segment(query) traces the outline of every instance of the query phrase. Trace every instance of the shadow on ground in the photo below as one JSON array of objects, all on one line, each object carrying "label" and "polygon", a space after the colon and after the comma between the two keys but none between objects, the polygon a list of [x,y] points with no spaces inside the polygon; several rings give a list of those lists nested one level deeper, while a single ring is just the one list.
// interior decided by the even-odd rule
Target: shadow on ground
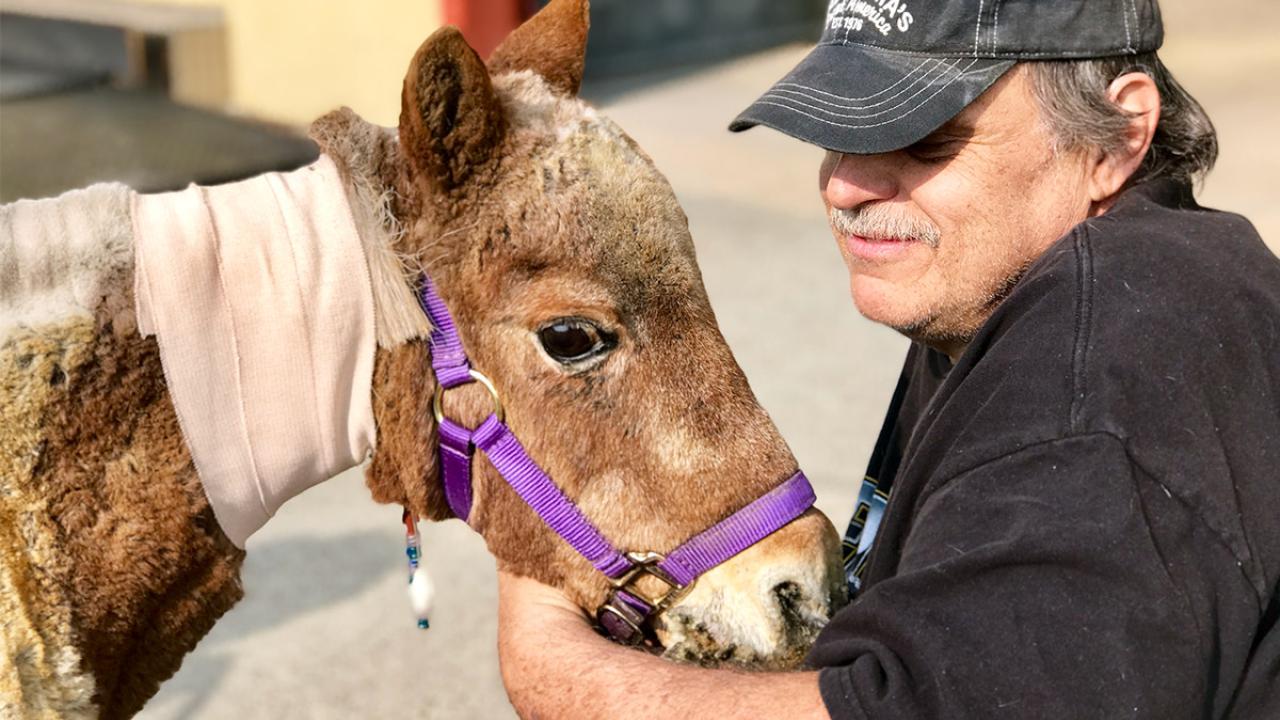
[{"label": "shadow on ground", "polygon": [[222,681],[235,661],[235,651],[228,646],[235,642],[311,613],[324,610],[359,595],[398,567],[387,562],[387,545],[385,533],[366,531],[334,536],[295,536],[254,546],[247,556],[242,576],[243,584],[255,602],[241,604],[224,616],[200,645],[202,651],[188,656],[181,672],[165,685],[166,692],[183,700],[171,717],[182,718],[194,716],[210,699],[218,695]]}]

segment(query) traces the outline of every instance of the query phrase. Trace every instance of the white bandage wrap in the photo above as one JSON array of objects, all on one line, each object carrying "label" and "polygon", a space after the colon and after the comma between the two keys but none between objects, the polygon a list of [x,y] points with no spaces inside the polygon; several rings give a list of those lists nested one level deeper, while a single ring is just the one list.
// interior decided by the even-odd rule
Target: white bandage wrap
[{"label": "white bandage wrap", "polygon": [[375,349],[375,309],[369,267],[340,175],[331,159],[323,156],[318,162],[291,173],[266,175],[214,188],[193,186],[175,193],[134,196],[133,215],[136,259],[135,292],[140,333],[157,336],[166,380],[187,445],[218,521],[229,538],[239,547],[291,497],[365,460],[377,437],[370,398]]}]

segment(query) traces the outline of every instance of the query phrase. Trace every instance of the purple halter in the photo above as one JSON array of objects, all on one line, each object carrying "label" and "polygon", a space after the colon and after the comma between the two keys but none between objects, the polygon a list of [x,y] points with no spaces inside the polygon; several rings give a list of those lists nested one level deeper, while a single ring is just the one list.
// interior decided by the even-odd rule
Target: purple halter
[{"label": "purple halter", "polygon": [[[439,387],[432,401],[439,434],[443,482],[449,507],[461,520],[468,521],[472,502],[471,461],[475,448],[482,450],[504,479],[541,519],[610,580],[613,588],[606,603],[597,611],[597,621],[614,640],[626,644],[640,644],[648,638],[647,623],[652,617],[664,611],[686,594],[698,577],[796,519],[815,502],[815,494],[806,477],[801,472],[717,524],[665,555],[652,552],[620,552],[605,538],[529,456],[504,421],[504,412],[496,389],[488,378],[471,368],[453,319],[431,280],[424,275],[419,300],[431,322],[432,364]],[[478,381],[488,389],[496,405],[493,413],[474,430],[463,427],[443,416],[442,397],[446,390]],[[648,598],[636,591],[632,584],[643,575],[655,577],[669,588],[661,597]]]}]

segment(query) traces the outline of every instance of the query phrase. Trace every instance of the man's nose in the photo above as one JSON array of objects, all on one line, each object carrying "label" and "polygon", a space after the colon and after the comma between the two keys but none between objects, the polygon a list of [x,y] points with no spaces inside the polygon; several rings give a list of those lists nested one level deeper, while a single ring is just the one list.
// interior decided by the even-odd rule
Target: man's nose
[{"label": "man's nose", "polygon": [[827,203],[832,207],[843,209],[853,209],[865,203],[890,199],[898,194],[898,186],[888,154],[874,155],[855,155],[831,153],[825,161],[822,192]]}]

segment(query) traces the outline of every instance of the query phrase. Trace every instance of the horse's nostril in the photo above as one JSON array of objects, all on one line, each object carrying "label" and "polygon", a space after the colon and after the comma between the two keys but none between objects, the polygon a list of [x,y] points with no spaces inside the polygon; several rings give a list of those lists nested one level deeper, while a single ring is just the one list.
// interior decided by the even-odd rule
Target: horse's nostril
[{"label": "horse's nostril", "polygon": [[779,610],[784,632],[792,643],[806,644],[812,640],[812,635],[821,625],[814,622],[812,608],[808,608],[804,591],[798,583],[791,581],[776,584],[771,591]]},{"label": "horse's nostril", "polygon": [[773,585],[773,600],[778,603],[778,610],[782,610],[782,623],[789,626],[803,623],[800,610],[800,601],[804,594],[799,585],[787,579],[787,582]]},{"label": "horse's nostril", "polygon": [[798,584],[792,581],[786,581],[776,585],[772,591],[774,595],[780,603],[794,605],[801,595],[801,590]]}]

